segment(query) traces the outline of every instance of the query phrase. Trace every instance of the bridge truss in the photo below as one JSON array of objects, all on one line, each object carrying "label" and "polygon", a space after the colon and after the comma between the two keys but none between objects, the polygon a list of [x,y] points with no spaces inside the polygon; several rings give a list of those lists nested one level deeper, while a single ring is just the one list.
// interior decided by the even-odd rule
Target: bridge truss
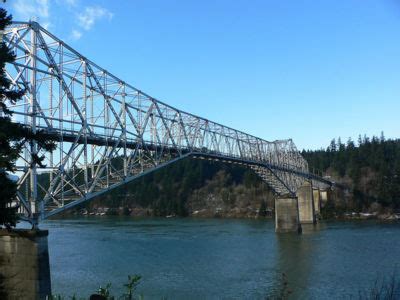
[{"label": "bridge truss", "polygon": [[[26,144],[18,162],[18,204],[26,220],[33,223],[68,209],[159,168],[189,156],[226,161],[247,165],[260,175],[277,194],[294,194],[303,181],[310,176],[307,163],[291,139],[270,142],[180,110],[158,100],[135,88],[97,65],[76,51],[35,22],[16,22],[4,32],[3,40],[16,54],[16,61],[5,69],[15,88],[24,88],[27,92],[21,101],[9,107],[13,112],[13,121],[29,126],[34,132],[40,131],[57,141],[57,150],[47,154],[34,143]],[[45,157],[45,169],[34,164],[32,158],[35,154]]]}]

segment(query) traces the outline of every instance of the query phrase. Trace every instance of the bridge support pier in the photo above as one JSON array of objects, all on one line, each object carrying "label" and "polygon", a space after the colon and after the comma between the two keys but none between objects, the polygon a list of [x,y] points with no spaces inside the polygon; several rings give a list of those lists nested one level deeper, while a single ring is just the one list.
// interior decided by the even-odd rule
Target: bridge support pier
[{"label": "bridge support pier", "polygon": [[320,191],[318,188],[317,188],[313,189],[313,193],[314,205],[315,215],[318,216],[320,215],[321,211]]},{"label": "bridge support pier", "polygon": [[299,210],[298,201],[297,197],[292,197],[289,196],[285,197],[280,197],[275,199],[275,231],[278,233],[290,232],[294,232],[301,233],[302,229],[301,230],[301,225],[299,221]]},{"label": "bridge support pier", "polygon": [[301,224],[314,224],[316,223],[314,203],[312,185],[310,181],[305,181],[303,185],[299,187],[296,194],[298,198],[299,214],[299,219]]},{"label": "bridge support pier", "polygon": [[0,228],[0,299],[44,299],[51,294],[51,285],[49,261],[48,246],[47,239],[48,231],[38,230],[16,230],[8,231]]},{"label": "bridge support pier", "polygon": [[328,201],[329,197],[329,191],[327,190],[320,190],[320,203],[321,207],[324,207]]}]

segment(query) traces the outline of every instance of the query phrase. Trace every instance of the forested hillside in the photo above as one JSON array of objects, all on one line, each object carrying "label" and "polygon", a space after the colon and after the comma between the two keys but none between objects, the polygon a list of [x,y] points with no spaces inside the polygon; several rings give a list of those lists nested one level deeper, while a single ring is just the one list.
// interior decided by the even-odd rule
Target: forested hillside
[{"label": "forested hillside", "polygon": [[350,194],[346,202],[342,203],[341,209],[369,210],[372,206],[378,208],[385,208],[400,209],[400,140],[386,140],[382,132],[380,139],[375,136],[371,138],[359,136],[358,141],[355,143],[350,139],[344,144],[339,137],[337,141],[334,139],[326,150],[324,149],[313,151],[303,151],[302,155],[308,160],[310,169],[317,169],[339,181],[346,184],[350,187]]},{"label": "forested hillside", "polygon": [[[151,173],[127,185],[114,190],[85,205],[88,211],[95,211],[99,208],[108,208],[108,213],[140,215],[153,215],[158,216],[177,215],[181,216],[194,215],[210,217],[218,216],[225,217],[252,217],[265,214],[272,209],[274,205],[272,193],[264,182],[251,170],[242,166],[212,161],[188,158]],[[400,208],[400,140],[386,140],[382,134],[380,138],[359,137],[358,141],[354,142],[350,139],[345,143],[334,139],[326,149],[301,152],[309,163],[310,170],[317,170],[348,187],[347,193],[342,193],[325,207],[325,211],[330,211],[325,216],[348,211],[386,211]]]},{"label": "forested hillside", "polygon": [[121,213],[121,207],[125,214],[141,215],[145,214],[158,216],[175,215],[183,216],[194,215],[209,217],[219,216],[240,217],[253,217],[257,215],[266,215],[266,207],[273,208],[273,196],[265,184],[252,170],[241,166],[212,161],[188,158],[153,172],[108,193],[87,204],[86,208],[90,211],[100,207],[112,208],[111,213]]}]

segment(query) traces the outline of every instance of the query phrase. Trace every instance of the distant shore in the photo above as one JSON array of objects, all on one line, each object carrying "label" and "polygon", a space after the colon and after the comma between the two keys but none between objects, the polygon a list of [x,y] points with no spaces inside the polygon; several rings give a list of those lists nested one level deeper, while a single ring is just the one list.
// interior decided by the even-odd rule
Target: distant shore
[{"label": "distant shore", "polygon": [[387,221],[400,221],[400,213],[365,213],[359,212],[361,213],[355,212],[349,212],[337,216],[336,219],[357,219],[362,220],[373,219]]},{"label": "distant shore", "polygon": [[[229,210],[225,210],[216,208],[218,209],[203,209],[194,211],[186,216],[184,217],[201,218],[218,218],[247,219],[268,218],[272,218],[274,214],[273,209],[268,209],[260,216],[259,210],[250,208],[244,209],[239,209],[237,208]],[[180,217],[180,216],[173,214],[162,216],[155,215],[153,209],[141,208],[137,207],[133,208],[123,207],[112,208],[106,207],[98,207],[90,210],[84,209],[76,210],[72,212],[66,213],[66,215],[93,216],[120,216],[143,217],[160,217],[169,218]],[[334,216],[326,219],[333,220],[367,220],[396,221],[400,221],[400,213],[381,213],[375,212],[371,213],[355,212],[345,212],[347,213],[335,214]]]},{"label": "distant shore", "polygon": [[[227,210],[220,208],[213,209],[215,208],[195,210],[184,217],[203,218],[235,218],[248,219],[272,217],[274,212],[270,209],[266,209],[261,215],[257,209],[249,207],[247,208],[234,208]],[[141,208],[137,207],[133,208],[123,207],[112,208],[108,207],[99,207],[88,210],[86,209],[75,210],[64,214],[70,215],[93,216],[121,216],[144,217],[163,217],[167,218],[180,217],[175,214],[164,215],[160,216],[155,214],[153,209],[147,208]]]}]

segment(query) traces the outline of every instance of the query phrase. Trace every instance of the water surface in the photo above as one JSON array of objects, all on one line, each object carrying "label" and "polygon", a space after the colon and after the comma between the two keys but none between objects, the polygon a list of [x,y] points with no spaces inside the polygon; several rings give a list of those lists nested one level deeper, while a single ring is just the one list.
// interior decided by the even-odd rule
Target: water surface
[{"label": "water surface", "polygon": [[288,286],[292,290],[292,299],[332,299],[355,295],[361,290],[372,287],[377,277],[391,273],[400,266],[400,223],[387,224],[370,221],[327,222],[315,226],[304,226],[303,234],[275,234],[273,221],[258,220],[188,219],[136,219],[120,217],[80,217],[45,221],[41,227],[49,229],[49,247],[53,292],[68,295],[88,296],[100,286],[111,281],[114,293],[119,294],[128,274],[140,274],[143,278],[139,290],[147,299],[220,299],[263,299],[283,285],[282,273],[286,274]]}]

